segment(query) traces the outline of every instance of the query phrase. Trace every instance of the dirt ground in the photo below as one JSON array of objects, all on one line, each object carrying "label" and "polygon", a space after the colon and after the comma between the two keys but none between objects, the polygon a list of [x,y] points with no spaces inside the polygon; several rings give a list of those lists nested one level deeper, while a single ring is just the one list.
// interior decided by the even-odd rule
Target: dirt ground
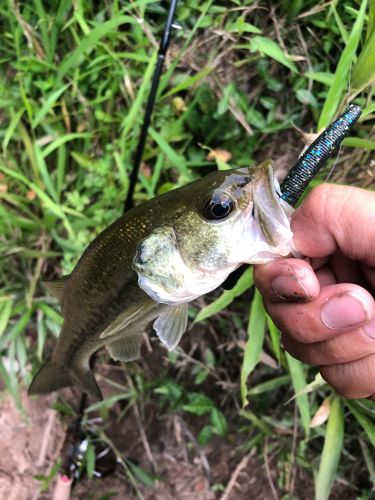
[{"label": "dirt ground", "polygon": [[[92,479],[84,478],[73,490],[71,498],[77,500],[114,498],[119,499],[128,499],[139,498],[140,493],[145,499],[166,500],[212,500],[219,498],[230,500],[257,498],[270,499],[274,498],[264,468],[252,453],[241,458],[234,453],[231,446],[218,441],[204,447],[190,446],[186,436],[189,432],[177,416],[162,421],[147,438],[149,449],[139,434],[134,418],[128,418],[124,426],[118,432],[114,431],[119,437],[116,444],[120,449],[126,443],[128,452],[139,465],[149,471],[154,470],[155,476],[159,478],[153,487],[139,486],[138,496],[127,480],[120,465],[117,465],[115,473],[101,479]],[[2,392],[0,404],[0,433],[2,442],[0,458],[0,499],[15,500],[44,500],[51,499],[55,480],[51,481],[49,489],[45,492],[41,492],[41,482],[35,479],[36,475],[48,476],[49,472],[60,456],[66,429],[59,416],[51,407],[53,401],[52,397],[29,398],[22,392],[21,399],[26,415],[20,413],[11,397]],[[190,443],[195,439],[190,435]]]},{"label": "dirt ground", "polygon": [[25,412],[25,416],[21,414],[11,397],[5,393],[0,393],[0,430],[1,442],[0,465],[0,499],[15,500],[37,500],[40,496],[40,483],[34,479],[35,474],[47,474],[51,466],[57,459],[64,437],[64,429],[55,411],[50,409],[52,398],[34,399],[28,398],[24,393],[20,395]]}]

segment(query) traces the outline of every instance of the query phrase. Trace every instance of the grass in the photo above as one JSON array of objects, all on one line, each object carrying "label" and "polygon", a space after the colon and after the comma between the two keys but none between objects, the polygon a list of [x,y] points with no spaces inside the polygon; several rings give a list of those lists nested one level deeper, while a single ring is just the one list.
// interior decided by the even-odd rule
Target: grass
[{"label": "grass", "polygon": [[[62,324],[57,303],[49,296],[40,282],[69,273],[87,244],[122,212],[144,107],[166,14],[164,2],[140,0],[129,2],[60,1],[56,6],[41,0],[21,4],[0,2],[2,41],[0,51],[0,200],[0,273],[3,279],[0,300],[0,372],[6,388],[20,404],[19,390],[30,383],[31,369],[40,364],[44,348],[52,346]],[[362,125],[346,143],[345,155],[340,155],[334,175],[336,179],[368,187],[367,167],[373,149],[375,103],[371,86],[375,73],[372,48],[374,41],[374,3],[361,2],[276,2],[272,6],[260,1],[233,1],[180,2],[176,17],[183,30],[175,30],[157,100],[135,196],[136,204],[198,177],[217,167],[226,168],[218,149],[229,152],[225,162],[244,167],[272,156],[280,168],[293,162],[303,145],[293,125],[310,132],[327,125],[346,103],[354,98],[364,109]],[[346,493],[369,499],[374,482],[374,462],[371,451],[375,444],[375,405],[367,401],[342,402],[327,386],[313,382],[317,370],[286,356],[280,348],[279,333],[264,313],[259,296],[250,290],[251,278],[249,274],[230,291],[217,292],[193,305],[190,314],[204,334],[201,340],[185,339],[182,348],[168,355],[168,363],[157,372],[146,369],[151,358],[125,367],[124,373],[133,388],[125,390],[113,383],[115,395],[99,409],[104,413],[122,398],[129,407],[149,405],[159,416],[174,412],[196,420],[198,440],[203,444],[216,436],[237,435],[244,451],[256,446],[260,457],[270,445],[278,471],[278,491],[287,498],[293,497],[293,479],[300,469],[316,475],[316,498],[323,499],[338,487],[335,478],[345,482]],[[329,396],[331,403],[323,407],[327,422],[310,429],[311,420]],[[344,177],[354,163],[357,175]],[[240,410],[248,399],[251,407]],[[239,421],[241,430],[233,431]]]}]

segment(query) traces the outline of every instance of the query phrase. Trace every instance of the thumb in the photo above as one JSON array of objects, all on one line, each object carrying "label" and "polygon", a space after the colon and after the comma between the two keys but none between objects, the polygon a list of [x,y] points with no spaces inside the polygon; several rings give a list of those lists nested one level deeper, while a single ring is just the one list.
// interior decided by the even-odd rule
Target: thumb
[{"label": "thumb", "polygon": [[322,184],[311,191],[294,214],[292,220],[292,228],[294,235],[294,242],[297,249],[305,255],[311,257],[326,257],[338,249],[348,258],[359,261],[368,266],[375,266],[375,193],[358,188],[345,186]]}]

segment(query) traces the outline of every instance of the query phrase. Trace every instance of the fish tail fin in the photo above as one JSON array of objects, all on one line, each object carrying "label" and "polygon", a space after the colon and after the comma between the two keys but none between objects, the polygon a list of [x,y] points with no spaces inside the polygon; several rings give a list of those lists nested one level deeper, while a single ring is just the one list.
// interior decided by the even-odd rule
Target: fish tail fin
[{"label": "fish tail fin", "polygon": [[103,398],[92,371],[88,368],[77,366],[70,369],[56,362],[50,357],[42,366],[34,377],[28,390],[28,395],[45,394],[66,387],[77,385],[85,392],[86,392],[96,400],[102,400]]},{"label": "fish tail fin", "polygon": [[63,366],[55,362],[52,358],[48,358],[38,371],[34,377],[28,390],[28,395],[42,394],[46,394],[56,390],[74,385],[75,382],[70,370]]}]

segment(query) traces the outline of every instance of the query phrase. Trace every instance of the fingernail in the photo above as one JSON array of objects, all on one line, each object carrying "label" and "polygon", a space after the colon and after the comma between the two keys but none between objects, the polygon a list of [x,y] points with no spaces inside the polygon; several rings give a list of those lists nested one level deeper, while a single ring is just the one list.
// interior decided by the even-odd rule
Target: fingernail
[{"label": "fingernail", "polygon": [[339,329],[354,327],[362,323],[368,319],[367,311],[360,301],[348,293],[344,293],[333,297],[324,304],[321,309],[321,320],[328,328]]},{"label": "fingernail", "polygon": [[275,295],[284,300],[295,300],[305,301],[309,300],[311,296],[301,281],[296,274],[289,274],[287,275],[281,275],[275,278],[272,283],[272,288]]},{"label": "fingernail", "polygon": [[373,318],[370,322],[366,324],[363,328],[366,334],[371,338],[375,339],[375,318]]}]

